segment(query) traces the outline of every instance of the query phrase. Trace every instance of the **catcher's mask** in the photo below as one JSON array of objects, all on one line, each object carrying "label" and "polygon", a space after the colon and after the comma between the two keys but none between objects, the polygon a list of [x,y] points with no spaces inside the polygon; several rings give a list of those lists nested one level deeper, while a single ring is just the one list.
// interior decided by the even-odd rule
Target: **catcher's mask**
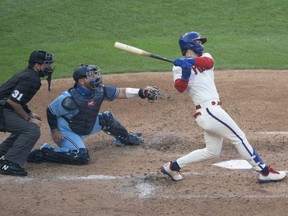
[{"label": "catcher's mask", "polygon": [[[197,55],[201,56],[203,52],[204,48],[201,44],[203,44],[207,42],[207,40],[206,38],[202,38],[200,34],[197,32],[187,32],[179,38],[179,45],[183,56],[185,56],[187,49],[189,49],[196,53]],[[198,42],[200,41],[201,43]]]},{"label": "catcher's mask", "polygon": [[36,62],[37,63],[42,65],[43,64],[45,65],[44,69],[38,72],[39,76],[42,77],[47,76],[48,86],[48,90],[50,91],[51,82],[52,76],[55,66],[52,66],[52,65],[55,61],[54,56],[53,54],[43,50],[36,50],[38,51],[33,51],[30,55],[28,62],[30,67],[31,67],[32,69]]},{"label": "catcher's mask", "polygon": [[102,82],[102,77],[100,73],[100,69],[99,67],[95,65],[91,65],[81,64],[80,66],[75,69],[73,75],[73,79],[75,80],[75,84],[77,84],[79,79],[87,78],[89,81],[90,86],[94,89],[99,90],[101,89],[99,87]]}]

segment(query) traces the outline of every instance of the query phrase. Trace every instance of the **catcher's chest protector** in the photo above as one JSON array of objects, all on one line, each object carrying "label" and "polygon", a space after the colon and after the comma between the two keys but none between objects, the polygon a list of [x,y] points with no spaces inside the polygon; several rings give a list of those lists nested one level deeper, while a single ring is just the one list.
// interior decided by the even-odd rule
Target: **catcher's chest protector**
[{"label": "catcher's chest protector", "polygon": [[71,89],[70,92],[79,110],[79,113],[72,118],[73,119],[68,120],[65,118],[68,122],[70,126],[70,127],[76,134],[81,135],[86,135],[90,134],[95,124],[97,116],[99,112],[101,105],[103,101],[103,92],[95,92],[93,96],[88,98],[86,98],[75,89]]}]

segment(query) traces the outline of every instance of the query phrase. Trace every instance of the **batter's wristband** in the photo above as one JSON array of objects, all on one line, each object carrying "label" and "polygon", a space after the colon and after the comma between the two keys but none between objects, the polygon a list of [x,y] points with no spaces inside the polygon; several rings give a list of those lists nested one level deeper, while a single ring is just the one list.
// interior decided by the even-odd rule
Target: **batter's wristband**
[{"label": "batter's wristband", "polygon": [[139,89],[138,94],[140,98],[145,99],[146,98],[144,94],[144,89]]}]

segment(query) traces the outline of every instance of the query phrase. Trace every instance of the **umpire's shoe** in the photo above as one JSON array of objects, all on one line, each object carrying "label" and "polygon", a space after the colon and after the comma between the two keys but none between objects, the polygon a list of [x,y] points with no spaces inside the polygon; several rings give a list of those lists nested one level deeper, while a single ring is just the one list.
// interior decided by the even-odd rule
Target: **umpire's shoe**
[{"label": "umpire's shoe", "polygon": [[7,153],[5,152],[0,150],[0,161],[2,157],[3,156]]},{"label": "umpire's shoe", "polygon": [[27,173],[24,168],[17,164],[4,159],[4,157],[3,156],[0,160],[0,172],[1,174],[17,176],[27,176]]}]

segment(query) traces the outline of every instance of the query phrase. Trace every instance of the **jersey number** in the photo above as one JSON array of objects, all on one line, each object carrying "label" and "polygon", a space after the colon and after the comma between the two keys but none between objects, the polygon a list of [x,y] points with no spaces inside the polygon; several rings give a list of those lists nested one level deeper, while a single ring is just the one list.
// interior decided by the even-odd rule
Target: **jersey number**
[{"label": "jersey number", "polygon": [[14,90],[13,94],[12,92],[12,97],[18,100],[19,101],[20,101],[23,95],[23,94],[18,91],[19,90]]}]

